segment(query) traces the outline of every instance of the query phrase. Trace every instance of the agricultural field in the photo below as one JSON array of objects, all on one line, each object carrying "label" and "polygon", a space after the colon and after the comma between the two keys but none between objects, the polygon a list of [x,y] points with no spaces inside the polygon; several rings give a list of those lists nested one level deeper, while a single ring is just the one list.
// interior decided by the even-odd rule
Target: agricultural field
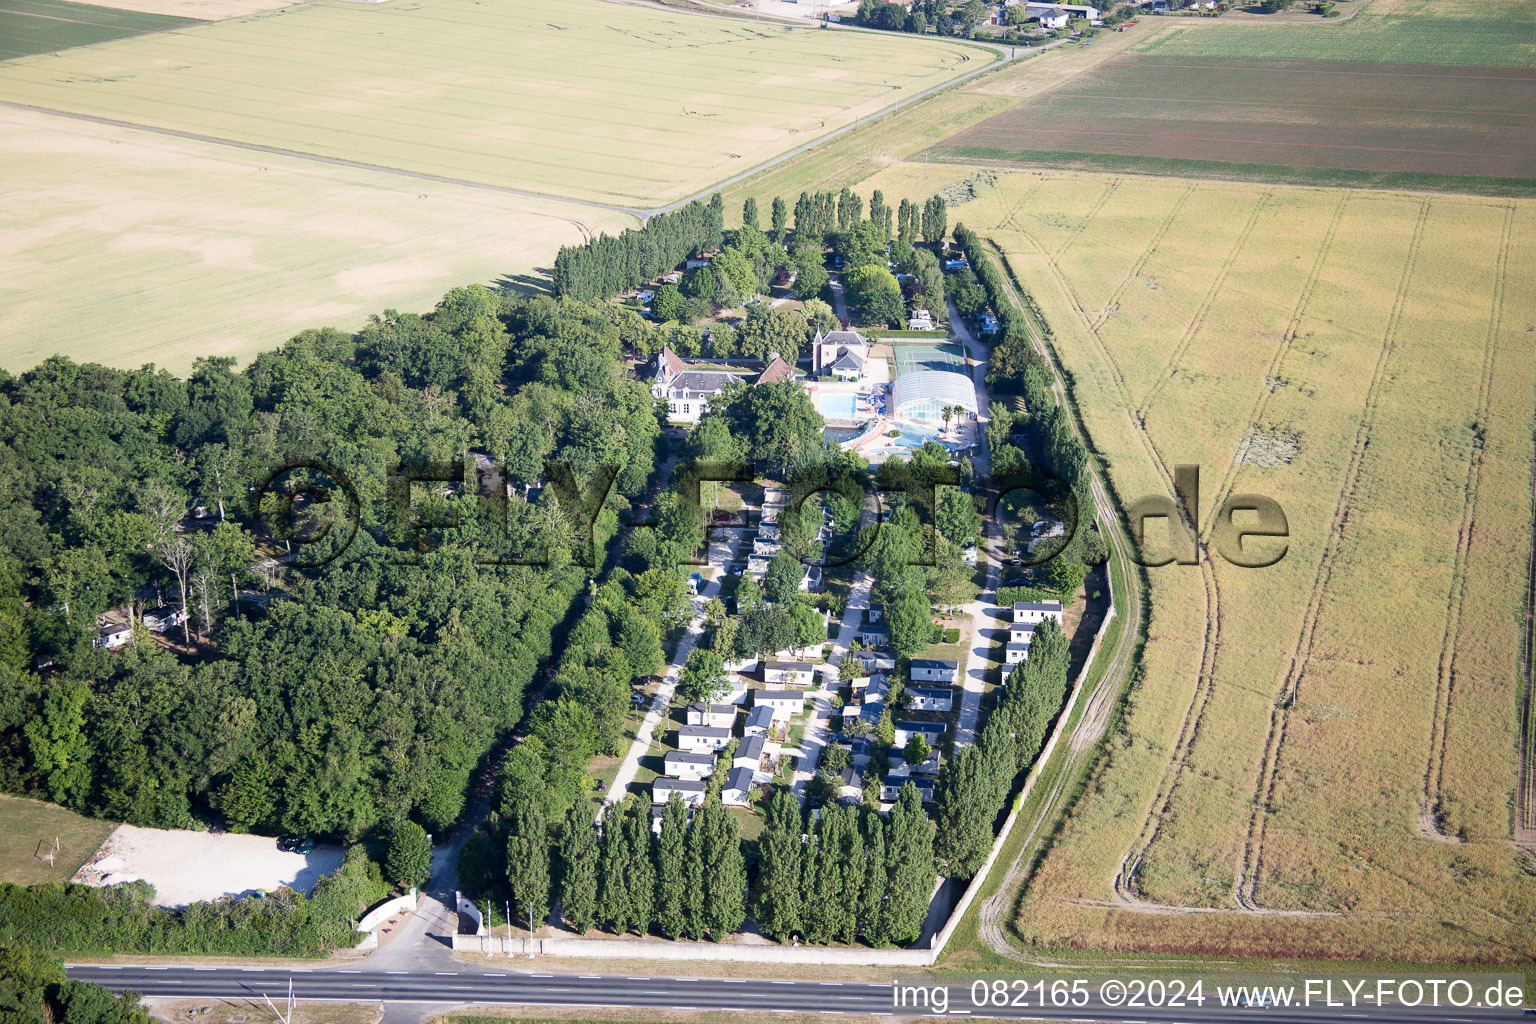
[{"label": "agricultural field", "polygon": [[163,14],[119,10],[62,0],[0,0],[0,60],[98,43],[149,32],[162,32],[197,24],[197,20],[187,17],[168,17]]},{"label": "agricultural field", "polygon": [[868,124],[725,190],[727,222],[738,223],[743,200],[751,195],[765,212],[776,194],[792,202],[801,190],[837,189],[845,185],[867,191],[866,180],[877,173],[888,195],[922,201],[946,186],[970,176],[971,171],[919,159],[916,154],[977,123],[1086,74],[1105,61],[1171,28],[1170,19],[1148,19],[1124,33],[1100,34],[1092,47],[1068,46],[1042,50],[928,98],[902,111],[900,115]]},{"label": "agricultural field", "polygon": [[[19,797],[0,795],[0,882],[28,885],[44,882],[65,882],[95,852],[114,827],[113,823],[85,817],[56,805]],[[47,854],[57,843],[51,865]]]},{"label": "agricultural field", "polygon": [[[1536,67],[1536,7],[1522,0],[1372,0],[1346,20],[1334,22],[1315,17],[1304,19],[1312,23],[1265,24],[1231,17],[1215,19],[1178,19],[1179,24],[1138,48],[1140,52],[1163,57],[1215,56],[1266,59],[1307,59],[1477,66]],[[1352,1],[1339,10],[1357,6]]]},{"label": "agricultural field", "polygon": [[828,31],[582,0],[569,0],[555,9],[527,0],[482,5],[474,0],[416,0],[378,5],[319,3],[172,32],[124,40],[41,59],[21,58],[0,67],[0,100],[305,153],[597,202],[654,206],[695,193],[798,145],[997,59],[992,49],[960,42],[919,40],[902,34]]},{"label": "agricultural field", "polygon": [[[1097,453],[1122,501],[1170,492],[1174,464],[1198,464],[1204,536],[1229,494],[1258,493],[1280,502],[1289,522],[1284,558],[1268,568],[1238,568],[1210,550],[1201,565],[1150,568],[1151,611],[1142,668],[1119,734],[1031,882],[1014,925],[1025,942],[1044,946],[1290,957],[1509,961],[1536,957],[1536,865],[1510,840],[1519,760],[1520,646],[1532,530],[1532,441],[1536,396],[1536,202],[1054,173],[1010,173],[952,215],[998,243],[1012,271],[1043,307]],[[1247,542],[1273,555],[1276,540]]]},{"label": "agricultural field", "polygon": [[946,140],[933,153],[940,159],[1055,165],[1077,162],[1092,166],[1107,157],[1115,169],[1291,181],[1292,177],[1328,184],[1337,170],[1339,183],[1434,186],[1439,175],[1453,179],[1447,185],[1472,191],[1536,191],[1536,70],[1480,67],[1475,75],[1451,66],[1162,55],[1150,55],[1124,54],[1025,105],[1016,106]]},{"label": "agricultural field", "polygon": [[0,161],[6,168],[0,199],[8,214],[0,238],[0,367],[19,372],[56,353],[129,369],[147,362],[184,374],[198,355],[229,355],[245,360],[306,328],[330,326],[352,331],[386,308],[425,312],[451,287],[475,281],[536,289],[546,281],[544,269],[559,246],[636,224],[633,218],[608,211],[308,161],[0,107]]}]

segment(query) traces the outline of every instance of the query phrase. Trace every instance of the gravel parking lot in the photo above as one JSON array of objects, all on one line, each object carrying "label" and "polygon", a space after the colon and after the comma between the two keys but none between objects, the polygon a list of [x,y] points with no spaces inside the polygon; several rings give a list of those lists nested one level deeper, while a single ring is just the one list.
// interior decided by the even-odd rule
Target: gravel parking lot
[{"label": "gravel parking lot", "polygon": [[274,838],[226,833],[150,829],[125,824],[118,827],[71,880],[92,885],[107,885],[143,879],[156,887],[156,905],[174,907],[285,886],[308,893],[319,879],[338,868],[344,854],[340,846],[318,846],[308,854],[279,852]]}]

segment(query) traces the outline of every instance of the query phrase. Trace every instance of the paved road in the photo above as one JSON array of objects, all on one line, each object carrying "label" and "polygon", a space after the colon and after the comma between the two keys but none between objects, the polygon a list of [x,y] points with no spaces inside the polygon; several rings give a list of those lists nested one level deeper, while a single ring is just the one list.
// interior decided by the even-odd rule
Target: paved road
[{"label": "paved road", "polygon": [[[908,1017],[939,1015],[909,994],[898,1008],[891,984],[771,980],[670,978],[531,973],[510,969],[502,972],[461,963],[438,972],[386,973],[362,969],[212,968],[71,966],[69,976],[120,991],[129,987],[146,996],[247,998],[286,997],[290,979],[299,1002],[322,1000],[430,1004],[493,1004],[723,1010],[745,1013],[794,1012],[838,1014],[854,1013]],[[1097,1000],[1097,982],[1089,983],[1087,1005],[1059,1007],[971,1007],[968,981],[948,980],[948,1016],[1149,1024],[1197,1021],[1219,1024],[1278,1024],[1338,1020],[1346,1015],[1336,1008],[1247,1010],[1212,1007],[1209,995],[1203,1008],[1106,1007]],[[1363,1007],[1349,1016],[1385,1024],[1421,1024],[1433,1021],[1509,1021],[1523,1019],[1518,1011],[1408,1009]]]},{"label": "paved road", "polygon": [[[983,514],[984,542],[979,546],[988,568],[984,587],[975,600],[965,605],[964,612],[973,622],[972,641],[967,651],[962,681],[961,704],[956,733],[956,748],[974,744],[985,687],[985,673],[992,649],[1007,629],[1000,610],[996,607],[995,592],[999,581],[999,559],[1003,553],[997,537],[995,517]],[[977,478],[986,481],[990,473],[989,453],[985,438],[985,429],[988,424],[990,400],[985,381],[989,366],[988,348],[974,337],[952,302],[948,300],[948,311],[952,334],[958,337],[971,359],[977,414],[976,427],[978,446],[973,465]]]},{"label": "paved road", "polygon": [[638,771],[640,759],[646,755],[653,743],[657,727],[663,724],[688,658],[703,634],[705,623],[705,606],[709,600],[719,596],[726,566],[736,553],[742,531],[732,531],[728,541],[711,540],[708,558],[710,565],[722,570],[715,578],[707,581],[696,598],[692,599],[694,614],[678,644],[664,677],[632,742],[604,801],[604,808],[623,800]]}]

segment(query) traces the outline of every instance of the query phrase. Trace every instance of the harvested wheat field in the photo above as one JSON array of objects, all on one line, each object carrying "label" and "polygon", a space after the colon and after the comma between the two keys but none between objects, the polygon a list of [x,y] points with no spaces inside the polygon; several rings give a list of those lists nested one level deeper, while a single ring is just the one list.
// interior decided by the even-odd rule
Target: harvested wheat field
[{"label": "harvested wheat field", "polygon": [[653,206],[694,193],[800,144],[998,58],[994,50],[960,42],[929,42],[893,33],[827,31],[584,0],[569,0],[555,8],[529,1],[419,0],[381,5],[316,4],[9,63],[0,69],[0,100],[358,162],[595,201]]},{"label": "harvested wheat field", "polygon": [[10,213],[0,234],[0,367],[19,372],[56,353],[129,369],[147,362],[184,374],[197,356],[228,355],[244,360],[313,326],[358,330],[369,315],[390,308],[424,312],[453,286],[475,281],[540,288],[553,252],[598,231],[616,232],[636,222],[623,214],[270,155],[0,108],[0,160],[7,169],[0,200]]},{"label": "harvested wheat field", "polygon": [[1199,465],[1203,532],[1229,494],[1263,493],[1283,505],[1291,530],[1284,559],[1265,569],[1238,568],[1210,553],[1203,565],[1150,568],[1151,618],[1141,677],[1104,761],[1032,880],[1015,925],[1026,941],[1044,946],[1332,958],[1510,961],[1536,958],[1536,862],[1510,842],[1519,755],[1520,641],[1532,520],[1531,485],[1536,333],[1536,202],[1294,188],[1096,175],[1010,173],[950,216],[996,240],[1017,278],[1043,307],[1096,448],[1121,499],[1170,492],[1174,464]]}]

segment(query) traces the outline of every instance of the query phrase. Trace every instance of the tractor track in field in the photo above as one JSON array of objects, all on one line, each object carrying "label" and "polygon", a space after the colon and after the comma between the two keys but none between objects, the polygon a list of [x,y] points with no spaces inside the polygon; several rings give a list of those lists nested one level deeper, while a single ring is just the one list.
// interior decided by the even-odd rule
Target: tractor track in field
[{"label": "tractor track in field", "polygon": [[[1205,594],[1205,642],[1193,692],[1181,724],[1178,741],[1170,752],[1165,771],[1136,842],[1127,852],[1111,886],[1117,898],[1125,906],[1165,906],[1147,902],[1133,891],[1134,878],[1147,849],[1151,846],[1191,747],[1199,732],[1199,723],[1208,704],[1221,637],[1220,591],[1211,565],[1197,546],[1202,584]],[[1055,258],[1047,256],[1048,265],[1055,280],[1097,344],[1111,373],[1132,430],[1148,453],[1170,493],[1177,493],[1169,466],[1146,429],[1144,421],[1132,414],[1130,391],[1116,361],[1080,300],[1071,287]],[[1195,524],[1186,516],[1183,525],[1193,533]],[[1035,243],[1042,256],[1048,255]]]},{"label": "tractor track in field", "polygon": [[1121,183],[1121,179],[1117,177],[1109,182],[1098,199],[1083,217],[1081,222],[1074,228],[1050,258],[1053,265],[1062,257],[1070,246],[1086,231],[1103,207],[1117,190]]},{"label": "tractor track in field", "polygon": [[1174,203],[1153,237],[1112,294],[1089,328],[1096,333],[1104,327],[1109,318],[1118,308],[1119,300],[1133,280],[1137,278],[1159,246],[1191,195],[1199,186],[1199,182],[1191,182]]},{"label": "tractor track in field", "polygon": [[1351,515],[1379,399],[1417,261],[1430,206],[1428,198],[1420,200],[1419,210],[1378,358],[1372,374],[1336,508],[1309,598],[1306,612],[1288,671],[1271,712],[1264,756],[1257,779],[1241,869],[1234,883],[1233,898],[1242,908],[1259,909],[1257,893],[1270,806],[1275,792],[1280,758],[1291,713],[1299,699],[1299,690],[1316,637],[1327,589]]},{"label": "tractor track in field", "polygon": [[1137,421],[1144,422],[1147,413],[1166,383],[1173,378],[1180,362],[1203,325],[1239,254],[1243,250],[1272,194],[1267,191],[1261,193],[1242,230],[1228,253],[1210,287],[1206,292],[1169,359],[1164,371],[1154,381],[1135,413]]},{"label": "tractor track in field", "polygon": [[[1447,603],[1445,627],[1437,663],[1437,681],[1424,779],[1424,806],[1420,815],[1421,832],[1426,824],[1431,831],[1429,838],[1452,838],[1444,832],[1442,800],[1447,739],[1455,685],[1456,655],[1462,633],[1462,613],[1467,580],[1467,564],[1473,535],[1482,472],[1484,449],[1483,438],[1474,430],[1467,465],[1462,515],[1458,531]],[[1486,427],[1498,333],[1501,329],[1506,272],[1513,228],[1514,206],[1506,206],[1501,238],[1495,264],[1489,321],[1483,351],[1475,423]]]}]

